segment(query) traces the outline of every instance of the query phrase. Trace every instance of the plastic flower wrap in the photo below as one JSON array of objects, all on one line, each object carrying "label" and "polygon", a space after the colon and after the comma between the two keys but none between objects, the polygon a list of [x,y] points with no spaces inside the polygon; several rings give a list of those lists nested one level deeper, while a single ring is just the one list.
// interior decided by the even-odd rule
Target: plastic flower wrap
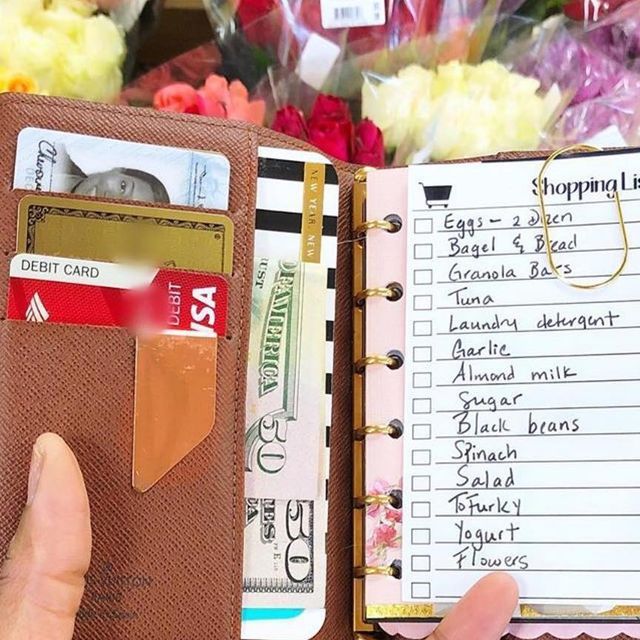
[{"label": "plastic flower wrap", "polygon": [[441,160],[493,154],[503,151],[536,149],[563,96],[556,86],[541,96],[539,81],[510,71],[497,61],[491,60],[477,65],[464,64],[454,61],[431,70],[415,65],[408,66],[392,78],[367,77],[363,86],[362,105],[363,116],[369,118],[382,130],[388,151],[396,150],[396,162]]},{"label": "plastic flower wrap", "polygon": [[589,46],[630,70],[640,72],[640,0],[627,0],[619,9],[588,28],[585,39]]},{"label": "plastic flower wrap", "polygon": [[42,93],[101,101],[109,101],[116,97],[121,87],[122,77],[120,67],[125,55],[124,35],[109,17],[96,13],[96,6],[85,0],[52,0],[46,3],[42,0],[0,0],[0,75],[27,78]]},{"label": "plastic flower wrap", "polygon": [[563,114],[551,136],[550,142],[555,146],[589,141],[603,132],[608,132],[603,141],[597,139],[603,146],[617,146],[636,143],[640,138],[639,120],[640,108],[640,72],[638,61],[640,42],[640,0],[632,0],[585,31],[582,22],[575,23],[557,18],[550,19],[534,30],[530,39],[512,44],[505,54],[505,58],[512,60],[515,70],[537,77],[545,88],[557,83],[564,91],[574,93],[571,103]]}]

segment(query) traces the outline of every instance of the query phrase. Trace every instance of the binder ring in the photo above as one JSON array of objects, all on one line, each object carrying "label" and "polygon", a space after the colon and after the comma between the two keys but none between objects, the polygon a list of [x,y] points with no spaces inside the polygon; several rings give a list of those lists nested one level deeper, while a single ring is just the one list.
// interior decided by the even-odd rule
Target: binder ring
[{"label": "binder ring", "polygon": [[355,297],[355,304],[359,307],[363,306],[367,299],[373,297],[383,297],[392,302],[400,300],[403,296],[404,290],[401,284],[396,282],[392,282],[385,287],[367,288],[357,293]]},{"label": "binder ring", "polygon": [[363,508],[376,505],[383,506],[390,506],[395,509],[402,509],[402,491],[399,489],[395,489],[386,494],[368,495],[354,498],[354,508]]},{"label": "binder ring", "polygon": [[371,355],[358,359],[355,364],[355,371],[359,374],[363,374],[368,366],[379,365],[387,366],[389,369],[396,370],[403,366],[404,362],[404,357],[402,353],[394,350],[389,352],[385,355]]},{"label": "binder ring", "polygon": [[354,230],[357,235],[365,234],[369,231],[374,230],[383,230],[389,233],[396,233],[400,231],[402,227],[402,218],[396,214],[391,214],[380,220],[373,220],[367,221],[357,226]]},{"label": "binder ring", "polygon": [[403,434],[404,426],[400,420],[395,419],[386,425],[368,425],[354,430],[356,440],[363,440],[370,435],[386,435],[394,439],[400,438]]},{"label": "binder ring", "polygon": [[614,196],[623,243],[623,254],[620,264],[612,274],[602,280],[587,284],[582,284],[566,278],[559,270],[555,262],[551,244],[549,225],[547,217],[542,186],[543,178],[551,163],[560,156],[570,151],[602,151],[602,149],[588,144],[575,144],[561,148],[550,155],[543,164],[537,179],[538,196],[547,258],[551,269],[556,277],[565,284],[571,287],[582,290],[592,290],[603,286],[618,278],[626,266],[628,260],[629,246],[626,225],[624,219],[620,197],[618,190],[614,191]]},{"label": "binder ring", "polygon": [[392,577],[396,579],[400,579],[402,574],[401,564],[401,560],[394,560],[390,565],[384,566],[367,566],[355,567],[354,572],[355,578],[360,579],[370,576],[377,576],[375,575]]}]

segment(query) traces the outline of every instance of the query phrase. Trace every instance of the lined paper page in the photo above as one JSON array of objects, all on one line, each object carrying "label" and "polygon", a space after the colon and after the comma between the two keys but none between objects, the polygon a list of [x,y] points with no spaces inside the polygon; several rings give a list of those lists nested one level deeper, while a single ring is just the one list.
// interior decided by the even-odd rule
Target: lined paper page
[{"label": "lined paper page", "polygon": [[536,191],[540,161],[411,167],[409,173],[408,258],[405,298],[406,306],[403,593],[404,601],[453,601],[488,570],[507,570],[519,581],[523,603],[588,604],[605,609],[610,604],[638,604],[640,595],[640,153],[625,153],[557,160],[551,166],[543,185],[556,261],[562,273],[583,283],[601,279],[614,271],[622,259],[622,241],[612,192],[619,189],[631,248],[624,274],[608,286],[588,291],[574,289],[559,281],[549,270]]}]

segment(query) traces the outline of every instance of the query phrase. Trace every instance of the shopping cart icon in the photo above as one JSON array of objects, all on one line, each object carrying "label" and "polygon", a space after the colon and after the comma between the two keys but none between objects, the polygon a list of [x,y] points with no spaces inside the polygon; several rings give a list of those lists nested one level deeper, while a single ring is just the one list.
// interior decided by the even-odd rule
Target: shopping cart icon
[{"label": "shopping cart icon", "polygon": [[451,185],[426,185],[421,182],[420,184],[423,189],[426,203],[429,209],[436,207],[448,208],[452,187]]}]

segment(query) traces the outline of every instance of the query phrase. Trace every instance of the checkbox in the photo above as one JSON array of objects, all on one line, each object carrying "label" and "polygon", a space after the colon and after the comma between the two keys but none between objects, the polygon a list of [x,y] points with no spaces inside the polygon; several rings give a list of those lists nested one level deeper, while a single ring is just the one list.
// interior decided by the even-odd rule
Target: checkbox
[{"label": "checkbox", "polygon": [[413,572],[430,572],[431,568],[430,556],[412,556],[412,562],[411,566]]},{"label": "checkbox", "polygon": [[414,273],[414,285],[431,285],[433,282],[433,271],[429,269],[424,269],[422,270],[416,270]]},{"label": "checkbox", "polygon": [[416,244],[414,247],[414,259],[418,260],[427,259],[431,259],[433,255],[433,244]]},{"label": "checkbox", "polygon": [[412,464],[415,466],[427,466],[431,464],[431,450],[417,450],[412,452]]},{"label": "checkbox", "polygon": [[413,413],[416,414],[430,414],[432,410],[431,398],[414,398],[412,403]]},{"label": "checkbox", "polygon": [[432,334],[432,321],[414,321],[413,328],[413,333],[414,337],[431,336]]},{"label": "checkbox", "polygon": [[413,373],[413,388],[430,388],[432,384],[432,373]]},{"label": "checkbox", "polygon": [[413,299],[414,300],[413,311],[428,311],[432,310],[432,295],[416,295]]},{"label": "checkbox", "polygon": [[414,223],[414,232],[417,234],[429,234],[433,232],[433,219],[416,219]]},{"label": "checkbox", "polygon": [[411,594],[412,598],[417,599],[425,599],[427,600],[431,598],[431,587],[430,583],[411,583]]},{"label": "checkbox", "polygon": [[430,518],[431,514],[430,502],[412,502],[412,518]]},{"label": "checkbox", "polygon": [[430,476],[412,476],[412,490],[417,492],[424,491],[430,491]]},{"label": "checkbox", "polygon": [[431,362],[432,358],[432,352],[431,347],[413,347],[413,358],[414,362]]},{"label": "checkbox", "polygon": [[431,440],[431,424],[414,424],[412,430],[412,435],[414,440]]},{"label": "checkbox", "polygon": [[430,544],[430,529],[412,529],[412,533],[411,538],[412,543],[418,545],[426,545]]}]

